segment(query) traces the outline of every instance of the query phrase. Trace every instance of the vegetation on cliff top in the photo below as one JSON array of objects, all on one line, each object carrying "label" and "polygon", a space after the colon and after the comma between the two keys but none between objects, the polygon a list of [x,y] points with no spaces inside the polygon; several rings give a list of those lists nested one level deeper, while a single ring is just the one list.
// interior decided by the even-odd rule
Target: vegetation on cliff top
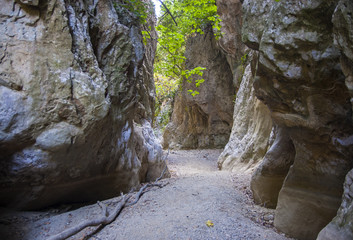
[{"label": "vegetation on cliff top", "polygon": [[[196,33],[203,34],[205,29],[211,24],[216,35],[220,37],[220,19],[217,13],[217,7],[214,0],[199,0],[195,1],[189,0],[164,0],[163,4],[161,17],[159,19],[157,29],[159,37],[158,42],[158,47],[155,65],[155,73],[169,78],[178,79],[179,84],[183,80],[191,81],[191,76],[195,74],[202,76],[202,72],[206,69],[203,66],[199,66],[193,69],[185,69],[185,56],[184,56],[187,37],[188,38],[195,35]],[[199,85],[201,81],[194,83]],[[198,93],[194,92],[190,93],[194,95]]]},{"label": "vegetation on cliff top", "polygon": [[[154,67],[156,88],[156,107],[155,112],[156,116],[160,114],[162,105],[166,102],[174,98],[175,93],[183,81],[194,82],[196,87],[199,87],[205,80],[201,78],[206,67],[202,66],[198,66],[192,69],[187,69],[185,65],[185,51],[187,39],[198,34],[204,34],[205,29],[211,27],[217,39],[221,36],[220,29],[220,19],[217,13],[217,8],[215,0],[164,0],[159,2],[162,4],[161,9],[161,15],[158,20],[157,28],[158,34],[158,44]],[[145,24],[150,9],[149,2],[138,0],[121,0],[118,4],[132,13],[139,19],[141,24]],[[163,126],[169,121],[170,111],[159,118]],[[187,90],[193,97],[200,93],[196,90]],[[145,39],[151,37],[148,31],[142,31]],[[192,76],[200,76],[197,78]]]},{"label": "vegetation on cliff top", "polygon": [[[217,38],[220,36],[220,19],[217,13],[217,8],[215,0],[164,0],[161,7],[161,15],[158,21],[157,29],[159,37],[155,62],[155,67],[156,91],[157,95],[156,102],[156,115],[160,113],[163,102],[174,97],[176,91],[180,86],[183,81],[194,82],[197,88],[206,80],[199,77],[197,80],[191,76],[195,75],[202,76],[203,72],[206,68],[203,66],[198,66],[192,69],[186,69],[185,62],[185,51],[187,39],[198,34],[204,34],[204,30],[211,25]],[[170,116],[167,115],[161,118],[164,126],[168,121]],[[188,93],[194,96],[200,93],[195,90],[188,90]]]}]

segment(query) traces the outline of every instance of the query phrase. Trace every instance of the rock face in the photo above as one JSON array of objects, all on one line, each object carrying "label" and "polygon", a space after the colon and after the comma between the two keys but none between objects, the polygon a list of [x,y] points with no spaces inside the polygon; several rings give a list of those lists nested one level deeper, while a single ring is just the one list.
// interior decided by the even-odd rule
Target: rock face
[{"label": "rock face", "polygon": [[[241,61],[241,57],[245,54],[245,46],[242,42],[241,36],[242,18],[242,5],[240,0],[216,0],[217,8],[217,12],[221,20],[222,20],[220,24],[221,26],[222,37],[218,41],[220,47],[227,58],[228,62],[231,67],[234,76],[239,77],[235,74],[236,68],[240,65]],[[235,79],[235,83],[236,87],[239,87],[240,77]]]},{"label": "rock face", "polygon": [[317,240],[328,240],[333,239],[340,240],[353,239],[353,181],[353,169],[347,174],[344,186],[344,192],[341,206],[338,211],[337,216],[322,230],[318,236]]},{"label": "rock face", "polygon": [[94,200],[114,196],[143,181],[158,177],[165,165],[161,161],[161,146],[156,143],[150,124],[152,116],[154,89],[152,75],[143,74],[152,70],[155,46],[150,45],[145,52],[139,23],[128,12],[112,1],[72,1],[68,0],[30,1],[15,2],[6,0],[1,2],[0,71],[0,163],[1,167],[0,180],[0,204],[12,207],[27,209],[39,208],[60,202]]},{"label": "rock face", "polygon": [[[226,54],[228,62],[232,68],[235,83],[237,90],[233,116],[233,126],[229,141],[218,160],[218,165],[220,169],[236,171],[241,171],[250,169],[258,164],[265,154],[269,146],[269,139],[272,127],[272,122],[268,108],[260,101],[256,98],[254,90],[252,86],[256,70],[256,65],[257,53],[247,51],[245,46],[241,40],[242,16],[242,5],[240,0],[217,0],[218,12],[222,21],[222,29],[223,35],[220,41],[220,45]],[[246,55],[248,60],[245,60]]]},{"label": "rock face", "polygon": [[[353,5],[352,1],[347,0],[343,0],[338,3],[332,19],[334,26],[334,37],[336,45],[341,51],[341,59],[340,59],[342,70],[345,76],[345,82],[350,94],[352,104],[353,102],[353,29]],[[353,239],[353,169],[347,175],[345,180],[343,197],[342,198],[342,202],[336,217],[321,231],[318,237],[319,240],[324,240],[335,239],[340,240],[349,239]],[[346,143],[351,144],[353,139],[351,136]]]},{"label": "rock face", "polygon": [[269,144],[269,139],[272,128],[272,122],[268,108],[260,101],[255,96],[253,85],[254,73],[252,73],[250,63],[246,68],[238,91],[234,108],[233,122],[233,126],[229,141],[218,160],[218,167],[224,170],[243,171],[253,167],[260,161],[261,161],[267,151]]},{"label": "rock face", "polygon": [[[346,25],[335,19],[343,16],[347,23],[352,19],[343,13],[352,5],[332,1],[318,0],[301,2],[291,1],[250,1],[244,0],[243,39],[247,45],[260,53],[254,86],[256,96],[266,104],[271,111],[271,117],[280,130],[279,138],[267,154],[263,163],[255,173],[252,185],[255,196],[267,196],[262,200],[258,199],[263,204],[270,200],[274,206],[278,194],[275,222],[275,226],[282,231],[300,239],[315,239],[320,230],[335,216],[341,201],[343,181],[348,171],[352,168],[353,150],[353,133],[351,95],[345,83],[350,83],[351,65],[340,64],[340,59],[346,63],[352,60],[348,58],[352,48],[352,37],[346,32],[342,35],[337,34],[340,30],[349,28],[353,25]],[[341,52],[334,43],[333,32],[336,32],[335,38],[343,52]],[[335,10],[334,24],[330,22]],[[341,10],[334,9],[341,6]],[[274,179],[273,188],[270,187]]]},{"label": "rock face", "polygon": [[[200,35],[193,37],[188,40],[185,55],[187,60],[186,63],[187,69],[191,69],[201,66],[207,68],[202,77],[205,81],[200,87],[196,88],[194,82],[190,83],[185,80],[182,85],[182,89],[176,97],[170,123],[167,126],[163,136],[163,148],[170,148],[188,149],[201,148],[218,148],[223,147],[227,143],[232,125],[233,100],[235,92],[235,88],[233,84],[233,75],[225,57],[217,47],[215,38],[212,30],[207,30],[205,35]],[[197,90],[200,94],[193,97],[187,91],[190,89]]]},{"label": "rock face", "polygon": [[271,208],[275,208],[277,205],[278,196],[283,184],[285,177],[286,177],[290,167],[293,163],[295,155],[295,150],[292,141],[289,136],[287,132],[284,128],[276,126],[274,129],[275,134],[275,140],[270,148],[267,152],[260,164],[256,169],[252,176],[251,183],[251,190],[252,190],[255,203],[264,205],[266,207]]}]

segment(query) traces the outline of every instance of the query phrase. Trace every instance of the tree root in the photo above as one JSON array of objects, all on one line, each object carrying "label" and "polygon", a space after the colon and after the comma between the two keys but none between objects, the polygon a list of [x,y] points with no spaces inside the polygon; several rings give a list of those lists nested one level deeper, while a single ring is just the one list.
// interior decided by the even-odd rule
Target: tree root
[{"label": "tree root", "polygon": [[61,232],[61,233],[54,235],[48,238],[48,240],[63,240],[68,238],[78,233],[84,229],[91,226],[96,226],[101,225],[101,227],[105,226],[109,224],[115,220],[120,214],[123,208],[131,206],[137,203],[142,195],[148,191],[144,191],[149,187],[153,187],[156,186],[161,188],[168,184],[161,185],[157,183],[164,175],[167,169],[167,165],[166,160],[169,154],[169,149],[168,153],[164,159],[165,167],[160,176],[152,183],[148,183],[141,187],[139,191],[135,194],[133,203],[127,201],[132,197],[132,193],[130,192],[124,195],[122,193],[122,198],[111,214],[110,215],[108,211],[107,206],[99,201],[97,203],[100,207],[102,211],[102,216],[98,218],[90,220],[87,220],[79,224]]}]

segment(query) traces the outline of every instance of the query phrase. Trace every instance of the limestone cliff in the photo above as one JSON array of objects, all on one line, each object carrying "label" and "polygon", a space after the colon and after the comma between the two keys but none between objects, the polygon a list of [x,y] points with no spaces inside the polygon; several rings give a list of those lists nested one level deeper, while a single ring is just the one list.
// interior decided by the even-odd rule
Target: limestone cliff
[{"label": "limestone cliff", "polygon": [[0,45],[0,185],[0,204],[18,208],[38,208],[61,202],[95,200],[114,196],[146,180],[153,179],[159,175],[164,165],[161,161],[161,146],[156,142],[151,127],[154,91],[152,69],[155,45],[151,42],[147,49],[143,45],[140,25],[135,17],[120,6],[118,1],[104,1],[88,0],[82,1],[60,0],[38,1],[18,1],[2,0],[0,10],[1,28]]},{"label": "limestone cliff", "polygon": [[272,122],[268,108],[260,101],[256,98],[253,86],[253,81],[256,73],[257,55],[254,51],[249,52],[241,40],[242,16],[242,5],[240,0],[218,0],[217,3],[219,16],[222,20],[221,24],[223,35],[220,41],[220,45],[226,54],[228,62],[232,69],[235,83],[237,90],[233,116],[233,126],[229,140],[218,160],[218,164],[219,168],[224,170],[241,171],[251,169],[259,163],[263,158],[270,144],[270,136],[272,128]]},{"label": "limestone cliff", "polygon": [[[352,168],[353,150],[352,138],[353,134],[351,92],[352,48],[352,5],[350,1],[327,1],[323,0],[305,1],[255,1],[245,0],[243,4],[244,9],[243,28],[243,39],[247,46],[260,52],[254,85],[256,96],[267,105],[271,112],[272,119],[279,131],[276,141],[266,155],[263,162],[255,172],[252,181],[252,188],[254,195],[261,204],[271,203],[276,209],[275,226],[282,231],[300,239],[315,239],[320,231],[336,214],[342,199],[343,183],[347,172]],[[340,210],[346,221],[342,224],[350,225],[351,211]],[[352,201],[346,197],[341,209],[348,209]]]},{"label": "limestone cliff", "polygon": [[272,122],[268,108],[260,101],[256,98],[253,86],[254,73],[251,70],[250,63],[245,69],[239,89],[236,96],[236,100],[234,108],[233,122],[233,126],[229,141],[218,160],[218,167],[223,170],[240,171],[244,171],[257,165],[263,158],[268,149],[270,142],[270,136],[272,128]]},{"label": "limestone cliff", "polygon": [[[231,69],[228,64],[226,58],[217,45],[212,29],[207,29],[204,35],[199,35],[189,38],[187,43],[185,56],[187,69],[192,69],[199,66],[207,68],[202,77],[206,80],[196,89],[195,82],[190,83],[183,80],[181,91],[177,94],[170,123],[167,126],[163,136],[163,147],[188,149],[199,148],[218,148],[222,147],[227,143],[232,125],[233,100],[235,92],[235,88],[233,84],[233,77]],[[197,90],[200,94],[193,97],[188,92],[189,89]]]}]

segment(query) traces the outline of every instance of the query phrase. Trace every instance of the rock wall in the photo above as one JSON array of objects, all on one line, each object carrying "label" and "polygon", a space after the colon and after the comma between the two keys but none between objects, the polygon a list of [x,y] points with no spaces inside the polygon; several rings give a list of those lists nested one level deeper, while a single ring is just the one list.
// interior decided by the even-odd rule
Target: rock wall
[{"label": "rock wall", "polygon": [[[341,51],[340,61],[342,70],[345,76],[345,82],[351,96],[350,102],[353,103],[353,2],[348,0],[341,0],[337,5],[332,20],[334,27],[333,29],[334,33],[335,46],[339,48]],[[320,233],[317,240],[324,240],[335,239],[339,240],[348,239],[353,239],[353,169],[347,175],[345,179],[343,196],[342,197],[342,202],[336,216]],[[352,144],[353,137],[352,136],[342,143],[349,145]]]},{"label": "rock wall", "polygon": [[[167,126],[163,136],[163,148],[170,148],[188,149],[201,148],[219,148],[224,147],[228,140],[232,124],[233,99],[235,92],[235,88],[233,84],[233,75],[225,57],[219,49],[212,30],[208,28],[203,35],[199,35],[189,38],[187,43],[185,56],[187,69],[192,69],[199,66],[207,68],[202,77],[206,80],[196,89],[194,80],[191,84],[185,80],[182,84],[182,90],[177,94],[170,123]],[[197,90],[200,94],[193,97],[187,91],[190,89]]]},{"label": "rock wall", "polygon": [[275,125],[274,130],[274,142],[264,156],[260,164],[253,173],[251,181],[251,189],[253,193],[253,197],[255,202],[269,208],[276,208],[279,194],[286,176],[287,176],[289,169],[293,163],[295,155],[295,149],[293,145],[292,141],[286,129]]},{"label": "rock wall", "polygon": [[272,122],[269,111],[265,105],[256,98],[254,90],[252,86],[256,71],[257,54],[253,51],[249,52],[246,48],[241,39],[242,17],[242,4],[240,0],[217,0],[218,13],[222,19],[221,26],[221,30],[223,35],[219,42],[221,47],[226,54],[228,62],[232,68],[234,80],[237,90],[233,116],[233,126],[229,141],[218,160],[219,169],[237,171],[243,171],[255,167],[264,156],[269,146],[272,127]]},{"label": "rock wall", "polygon": [[317,240],[329,240],[333,239],[340,240],[353,239],[353,190],[352,192],[353,186],[353,169],[347,174],[344,186],[344,192],[341,205],[338,211],[336,216],[319,234]]},{"label": "rock wall", "polygon": [[234,109],[233,122],[233,126],[229,141],[218,159],[218,167],[223,170],[240,171],[251,169],[262,160],[269,147],[270,141],[270,136],[272,128],[272,120],[268,108],[260,101],[256,98],[253,86],[254,73],[251,70],[250,63],[245,69],[243,76],[236,98]]},{"label": "rock wall", "polygon": [[[216,0],[217,12],[219,16],[222,21],[220,23],[221,27],[222,37],[218,40],[218,44],[222,51],[226,56],[228,62],[231,67],[234,76],[238,77],[234,79],[234,83],[238,89],[240,80],[241,82],[241,77],[236,73],[237,69],[241,64],[241,58],[245,53],[246,46],[242,42],[241,36],[242,18],[242,1],[238,0]],[[241,75],[241,70],[239,74]]]},{"label": "rock wall", "polygon": [[165,166],[161,161],[162,149],[156,141],[150,125],[153,111],[153,89],[152,68],[155,45],[143,46],[140,25],[133,16],[113,1],[80,1],[62,0],[36,1],[19,1],[1,0],[0,27],[2,33],[0,37],[0,169],[0,204],[6,206],[27,209],[39,208],[61,202],[95,200],[114,196],[146,180],[153,179],[158,176]]},{"label": "rock wall", "polygon": [[[275,206],[277,198],[275,225],[278,229],[299,239],[315,239],[322,228],[334,217],[341,202],[343,181],[348,171],[352,168],[353,150],[353,138],[352,108],[350,91],[351,73],[351,63],[352,37],[346,29],[351,29],[351,14],[347,14],[347,9],[351,9],[351,3],[347,1],[332,1],[318,0],[301,2],[291,1],[251,1],[245,0],[243,4],[244,9],[243,28],[243,39],[247,46],[258,51],[260,55],[254,85],[256,96],[269,107],[273,121],[280,131],[274,144],[266,155],[265,160],[255,172],[252,181],[253,194],[260,197],[256,200],[262,204],[270,202]],[[348,208],[346,203],[342,208]],[[344,214],[350,214],[348,210]]]}]

